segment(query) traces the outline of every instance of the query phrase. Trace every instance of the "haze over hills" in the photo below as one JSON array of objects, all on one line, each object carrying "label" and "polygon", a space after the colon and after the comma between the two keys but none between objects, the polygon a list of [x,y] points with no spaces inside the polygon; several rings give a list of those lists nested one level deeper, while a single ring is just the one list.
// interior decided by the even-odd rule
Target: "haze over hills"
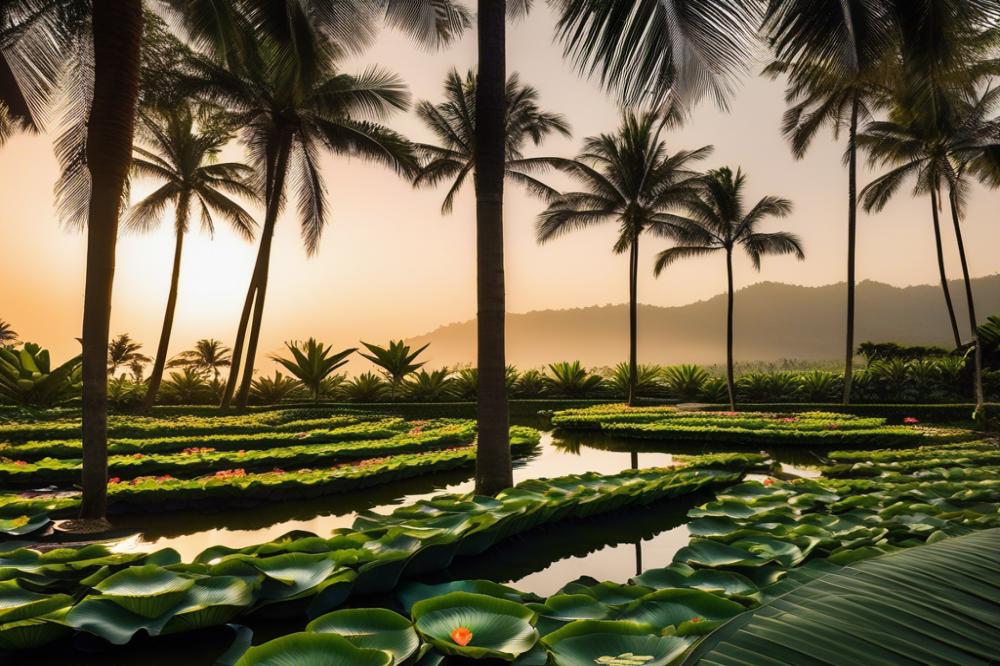
[{"label": "haze over hills", "polygon": [[[764,281],[737,291],[735,310],[737,361],[777,361],[783,359],[825,361],[843,358],[845,285],[841,283],[812,288]],[[587,366],[610,366],[627,358],[627,304],[617,304],[574,309],[536,311],[507,315],[507,361],[525,369],[556,361],[580,359]],[[952,345],[952,337],[940,285],[898,287],[866,280],[857,287],[857,341],[894,341],[899,343]],[[668,364],[685,363],[710,364],[725,362],[725,294],[676,308],[640,305],[638,338],[640,362]],[[408,340],[413,345],[432,343],[426,354],[431,366],[475,364],[475,320],[450,324]],[[979,320],[1000,311],[1000,274],[972,280]],[[963,337],[967,337],[967,318],[961,281],[949,284]]]}]

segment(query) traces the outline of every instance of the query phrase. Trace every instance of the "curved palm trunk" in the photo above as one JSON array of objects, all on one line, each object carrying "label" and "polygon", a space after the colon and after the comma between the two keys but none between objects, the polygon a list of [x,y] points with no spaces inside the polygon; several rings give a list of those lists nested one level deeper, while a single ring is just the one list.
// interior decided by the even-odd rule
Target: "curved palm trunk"
[{"label": "curved palm trunk", "polygon": [[637,395],[637,292],[638,266],[638,237],[631,243],[629,265],[629,373],[627,395],[628,406],[636,405]]},{"label": "curved palm trunk", "polygon": [[107,354],[117,234],[123,191],[130,163],[139,85],[139,66],[143,19],[141,0],[92,0],[92,26],[94,57],[94,93],[87,127],[86,152],[91,181],[87,234],[87,261],[82,334],[83,358],[82,486],[81,519],[103,519],[107,511]]},{"label": "curved palm trunk", "polygon": [[978,328],[971,282],[960,223],[957,198],[954,188],[951,188],[949,197],[951,213],[960,259],[967,302],[969,322],[974,348],[974,391],[976,403],[976,415],[980,414],[983,408],[984,400],[982,377],[982,359],[981,346],[978,333]]},{"label": "curved palm trunk", "polygon": [[475,173],[477,249],[478,408],[477,413],[478,437],[476,468],[476,493],[492,495],[513,485],[510,447],[505,368],[505,301],[503,235],[503,204],[505,92],[506,77],[505,54],[506,0],[478,0],[478,77],[475,109],[476,127],[475,145],[476,163]]},{"label": "curved palm trunk", "polygon": [[[291,135],[280,143],[271,176],[268,191],[267,207],[258,254],[243,309],[236,340],[231,355],[230,373],[221,407],[228,408],[231,404],[239,375],[244,342],[248,341],[244,374],[239,393],[236,397],[237,406],[246,407],[253,371],[253,365],[259,340],[260,329],[269,271],[270,252],[291,148]],[[253,319],[247,340],[247,330],[252,311]]]},{"label": "curved palm trunk", "polygon": [[854,344],[856,306],[855,302],[856,280],[857,197],[857,134],[859,110],[859,99],[856,93],[852,103],[851,121],[849,133],[849,192],[847,282],[847,324],[843,397],[842,401],[845,406],[850,404],[853,379],[853,362],[855,353]]},{"label": "curved palm trunk", "polygon": [[735,412],[735,392],[733,346],[734,310],[734,285],[732,255],[732,250],[726,249],[728,296],[727,307],[727,388],[728,393],[730,410]]},{"label": "curved palm trunk", "polygon": [[953,335],[955,347],[959,348],[962,344],[953,303],[948,284],[944,259],[942,238],[940,226],[938,193],[936,187],[931,187],[932,215],[935,239],[937,260],[940,278]]},{"label": "curved palm trunk", "polygon": [[161,383],[164,371],[175,312],[179,285],[179,278],[187,216],[187,200],[178,203],[178,216],[184,216],[177,221],[176,239],[170,287],[157,351],[146,394],[142,406],[142,412],[147,413],[152,409]]}]

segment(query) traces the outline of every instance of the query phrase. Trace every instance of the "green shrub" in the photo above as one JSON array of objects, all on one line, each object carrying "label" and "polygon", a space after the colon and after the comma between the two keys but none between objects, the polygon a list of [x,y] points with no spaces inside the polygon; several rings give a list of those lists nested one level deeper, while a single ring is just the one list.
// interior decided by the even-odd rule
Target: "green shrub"
[{"label": "green shrub", "polygon": [[548,366],[548,373],[545,378],[548,389],[552,394],[569,397],[585,397],[596,394],[603,387],[604,381],[602,377],[592,373],[582,366],[579,361],[553,363]]},{"label": "green shrub", "polygon": [[672,396],[685,401],[693,401],[698,399],[702,396],[705,385],[711,377],[708,372],[696,365],[678,365],[665,368],[662,372],[663,380],[668,391]]},{"label": "green shrub", "polygon": [[421,369],[404,382],[403,389],[403,394],[406,399],[418,402],[424,402],[441,401],[449,399],[454,396],[452,387],[453,383],[450,371],[446,369],[435,370],[430,372]]},{"label": "green shrub", "polygon": [[33,343],[24,343],[21,349],[0,347],[0,403],[44,407],[56,405],[80,396],[82,384],[81,369],[81,356],[76,356],[56,368],[52,368],[48,351]]}]

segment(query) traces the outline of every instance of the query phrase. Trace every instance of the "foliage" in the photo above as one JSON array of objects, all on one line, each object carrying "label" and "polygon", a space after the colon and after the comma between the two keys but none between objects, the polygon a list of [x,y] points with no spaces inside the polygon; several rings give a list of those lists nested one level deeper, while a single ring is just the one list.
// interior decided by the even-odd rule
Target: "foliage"
[{"label": "foliage", "polygon": [[81,356],[77,356],[52,369],[48,351],[33,343],[24,343],[20,349],[0,347],[0,402],[20,405],[43,406],[50,406],[65,402],[79,396],[82,384],[81,373]]},{"label": "foliage", "polygon": [[255,378],[251,386],[251,401],[256,404],[273,405],[289,399],[301,391],[302,385],[297,379],[283,375],[280,371],[276,371],[273,377],[262,376]]},{"label": "foliage", "polygon": [[877,361],[886,361],[897,360],[908,361],[946,356],[950,353],[947,349],[938,346],[902,345],[892,342],[877,343],[868,341],[862,343],[858,346],[857,353],[865,358],[869,365]]},{"label": "foliage", "polygon": [[116,409],[127,410],[137,407],[141,405],[147,389],[147,385],[144,382],[135,380],[126,376],[122,376],[116,378],[112,377],[108,382],[108,403]]},{"label": "foliage", "polygon": [[[661,392],[662,388],[660,382],[662,368],[656,365],[638,364],[637,369],[636,387],[637,395],[642,396],[651,396]],[[629,385],[629,364],[624,362],[616,365],[605,381],[609,389],[613,390],[614,396],[622,398],[627,397]]]},{"label": "foliage", "polygon": [[356,351],[356,348],[350,348],[331,355],[332,346],[326,346],[312,337],[303,343],[293,342],[285,342],[286,347],[291,354],[291,358],[273,355],[272,359],[284,367],[301,382],[303,386],[309,390],[315,403],[319,401],[323,386],[323,381],[329,377],[334,371],[347,363],[347,357]]},{"label": "foliage", "polygon": [[601,376],[587,371],[578,361],[553,363],[548,366],[548,372],[545,377],[545,381],[550,393],[570,397],[583,397],[592,395],[603,387],[604,381]]},{"label": "foliage", "polygon": [[199,339],[193,348],[182,352],[168,362],[168,367],[188,367],[197,371],[209,373],[218,380],[220,368],[230,367],[232,361],[231,354],[231,349],[222,344],[218,339]]},{"label": "foliage", "polygon": [[693,401],[701,397],[705,385],[710,379],[709,374],[699,366],[693,365],[678,365],[666,367],[663,371],[663,379],[666,387],[672,396],[685,401]]},{"label": "foliage", "polygon": [[112,339],[108,345],[108,374],[113,376],[120,367],[130,368],[134,364],[144,365],[152,360],[141,352],[142,344],[133,340],[126,332]]},{"label": "foliage", "polygon": [[377,366],[385,377],[389,385],[390,398],[394,398],[397,390],[406,377],[423,366],[425,362],[415,363],[416,358],[428,347],[429,343],[414,351],[401,340],[397,341],[390,341],[387,348],[361,341],[370,353],[361,355]]},{"label": "foliage", "polygon": [[452,388],[453,382],[450,371],[446,369],[435,370],[430,372],[422,369],[413,375],[412,378],[404,382],[404,396],[408,399],[418,402],[439,401],[450,399],[453,395]]},{"label": "foliage", "polygon": [[12,327],[10,323],[0,318],[0,347],[9,348],[16,346],[18,339],[18,334]]},{"label": "foliage", "polygon": [[340,389],[340,395],[349,402],[368,403],[377,402],[388,394],[390,389],[385,380],[371,372],[366,372],[358,375],[344,383]]},{"label": "foliage", "polygon": [[182,404],[186,405],[216,403],[221,397],[221,386],[208,381],[203,374],[190,368],[183,368],[182,370],[169,373],[169,377],[161,385],[161,401],[166,404]]},{"label": "foliage", "polygon": [[531,369],[519,374],[514,383],[512,392],[515,396],[523,398],[530,398],[542,396],[545,393],[547,386],[544,373],[536,369]]}]

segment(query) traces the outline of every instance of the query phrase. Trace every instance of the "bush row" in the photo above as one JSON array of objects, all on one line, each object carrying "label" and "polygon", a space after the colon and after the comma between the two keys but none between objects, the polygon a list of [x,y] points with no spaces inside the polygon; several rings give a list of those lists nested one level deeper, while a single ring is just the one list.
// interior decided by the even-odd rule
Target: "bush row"
[{"label": "bush row", "polygon": [[[471,444],[476,434],[475,424],[468,421],[458,422],[442,421],[413,427],[409,432],[399,434],[387,429],[388,438],[353,441],[341,439],[332,443],[309,443],[262,449],[219,450],[210,446],[195,446],[176,453],[136,453],[110,456],[108,461],[109,477],[128,479],[144,475],[186,477],[237,468],[252,471],[280,468],[286,471],[314,465],[322,465],[374,457],[414,453]],[[72,484],[80,479],[81,459],[63,459],[46,457],[35,461],[0,459],[0,484],[12,488],[36,487]],[[314,438],[314,433],[305,433],[292,441],[321,442],[333,431],[319,431]],[[140,445],[143,450],[157,450],[154,439]]]}]

